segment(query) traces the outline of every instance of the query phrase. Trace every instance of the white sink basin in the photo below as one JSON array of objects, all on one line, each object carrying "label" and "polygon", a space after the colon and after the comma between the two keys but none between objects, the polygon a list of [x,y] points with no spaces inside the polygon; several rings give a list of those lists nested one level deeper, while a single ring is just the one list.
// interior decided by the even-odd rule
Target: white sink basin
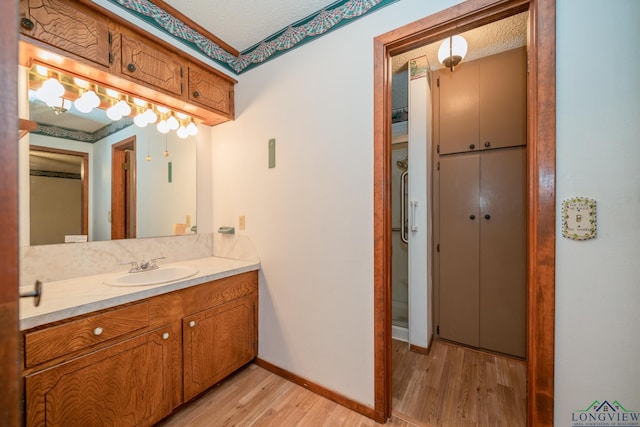
[{"label": "white sink basin", "polygon": [[128,273],[117,276],[104,281],[106,285],[123,287],[153,285],[170,282],[187,278],[192,276],[198,273],[198,268],[191,266],[168,266],[166,267],[161,267],[157,269],[143,272],[133,273]]}]

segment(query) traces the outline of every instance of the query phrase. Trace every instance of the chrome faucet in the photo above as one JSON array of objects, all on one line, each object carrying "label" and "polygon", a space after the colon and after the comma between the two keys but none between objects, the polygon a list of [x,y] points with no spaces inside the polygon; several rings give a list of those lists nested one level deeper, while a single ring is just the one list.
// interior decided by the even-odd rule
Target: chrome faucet
[{"label": "chrome faucet", "polygon": [[134,273],[148,271],[160,268],[156,262],[158,260],[166,258],[164,257],[159,257],[150,259],[149,261],[145,261],[144,258],[140,261],[135,260],[133,261],[128,261],[121,264],[130,264],[131,266],[129,273]]}]

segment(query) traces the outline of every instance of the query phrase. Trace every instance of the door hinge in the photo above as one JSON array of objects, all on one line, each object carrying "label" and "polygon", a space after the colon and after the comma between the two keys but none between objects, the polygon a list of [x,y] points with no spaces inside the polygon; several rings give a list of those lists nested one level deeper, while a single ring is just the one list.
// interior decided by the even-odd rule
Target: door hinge
[{"label": "door hinge", "polygon": [[438,160],[437,165],[437,169],[439,172],[440,168],[440,163]]},{"label": "door hinge", "polygon": [[109,52],[108,58],[110,66],[112,63],[113,65],[113,56],[112,52]]},{"label": "door hinge", "polygon": [[438,244],[437,243],[436,248],[436,249],[439,254],[440,250],[440,245]]},{"label": "door hinge", "polygon": [[436,150],[439,155],[440,152],[440,148],[439,143],[436,147]]},{"label": "door hinge", "polygon": [[439,324],[436,329],[437,334],[440,335],[440,329]]},{"label": "door hinge", "polygon": [[124,171],[128,171],[129,169],[129,163],[125,162],[122,163],[122,168]]},{"label": "door hinge", "polygon": [[437,87],[440,87],[440,77],[438,77],[437,80]]},{"label": "door hinge", "polygon": [[111,32],[109,30],[108,35],[108,41],[109,45],[112,45],[112,41],[113,37]]}]

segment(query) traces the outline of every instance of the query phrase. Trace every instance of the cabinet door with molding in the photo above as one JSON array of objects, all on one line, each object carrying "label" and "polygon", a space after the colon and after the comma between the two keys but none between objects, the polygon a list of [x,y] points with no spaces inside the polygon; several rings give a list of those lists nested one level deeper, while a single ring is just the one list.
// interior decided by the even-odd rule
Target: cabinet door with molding
[{"label": "cabinet door with molding", "polygon": [[167,416],[180,402],[180,323],[178,322],[103,349],[35,373],[27,375],[25,379],[27,426],[96,426],[101,425],[134,426],[149,426]]},{"label": "cabinet door with molding", "polygon": [[149,45],[133,36],[122,34],[121,39],[121,73],[126,77],[134,79],[158,89],[177,95],[182,95],[182,64],[173,57],[155,47]]},{"label": "cabinet door with molding", "polygon": [[109,67],[111,51],[111,36],[106,19],[78,3],[58,0],[21,0],[20,5],[21,16],[20,21],[20,29],[23,34],[38,40],[76,56],[105,67]]},{"label": "cabinet door with molding", "polygon": [[229,374],[252,360],[257,354],[257,294],[252,294],[193,315],[183,318],[184,390],[184,400],[188,401]]}]

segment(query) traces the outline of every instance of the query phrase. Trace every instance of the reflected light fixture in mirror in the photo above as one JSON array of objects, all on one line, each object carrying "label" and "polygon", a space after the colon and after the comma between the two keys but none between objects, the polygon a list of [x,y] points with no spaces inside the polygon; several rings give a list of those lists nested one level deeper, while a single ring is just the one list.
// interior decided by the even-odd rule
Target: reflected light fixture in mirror
[{"label": "reflected light fixture in mirror", "polygon": [[176,131],[178,136],[183,139],[197,134],[196,119],[179,111],[173,111],[165,107],[137,98],[119,92],[110,88],[102,87],[95,83],[91,83],[77,77],[71,76],[57,70],[52,70],[40,64],[34,64],[29,71],[30,88],[36,90],[38,97],[54,110],[56,114],[61,114],[68,110],[72,103],[80,113],[89,113],[95,108],[101,108],[106,110],[108,118],[114,121],[118,121],[123,117],[134,115],[134,122],[138,127],[142,127],[158,122],[157,127],[161,133]]},{"label": "reflected light fixture in mirror", "polygon": [[451,36],[443,41],[438,51],[438,59],[442,64],[444,66],[452,71],[464,58],[468,48],[466,40],[462,36],[456,35],[455,36]]}]

